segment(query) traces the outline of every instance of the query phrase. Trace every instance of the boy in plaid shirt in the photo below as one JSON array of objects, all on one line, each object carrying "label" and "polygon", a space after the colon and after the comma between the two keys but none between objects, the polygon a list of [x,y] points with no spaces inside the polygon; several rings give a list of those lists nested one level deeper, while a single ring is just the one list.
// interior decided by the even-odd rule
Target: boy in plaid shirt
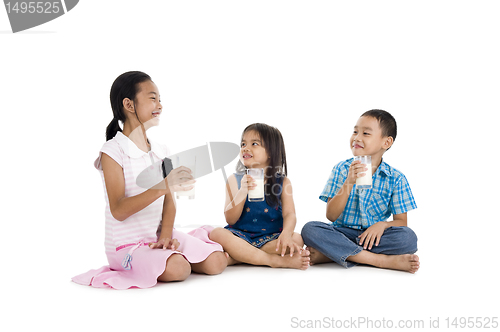
[{"label": "boy in plaid shirt", "polygon": [[[372,162],[372,189],[356,189],[356,179],[365,175],[366,165],[352,159],[341,162],[334,167],[320,198],[327,203],[327,218],[333,223],[329,224],[316,221],[307,223],[302,230],[302,237],[310,252],[311,265],[333,261],[347,268],[360,263],[382,268],[407,271],[415,274],[419,267],[419,257],[413,254],[417,251],[417,236],[407,225],[407,212],[417,207],[407,180],[403,174],[383,161],[382,156],[393,145],[397,132],[396,120],[387,112],[382,110],[372,110],[364,113],[358,120],[350,140],[351,148],[354,156],[370,155]],[[386,220],[393,214],[393,221]]]}]

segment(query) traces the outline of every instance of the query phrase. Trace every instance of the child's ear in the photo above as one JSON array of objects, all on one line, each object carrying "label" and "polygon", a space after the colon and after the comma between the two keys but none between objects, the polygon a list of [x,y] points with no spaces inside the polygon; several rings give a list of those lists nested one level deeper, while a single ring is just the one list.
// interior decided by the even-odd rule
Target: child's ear
[{"label": "child's ear", "polygon": [[123,101],[123,106],[124,110],[128,112],[135,113],[134,102],[128,98],[124,98]]},{"label": "child's ear", "polygon": [[386,137],[383,144],[383,148],[386,150],[387,150],[393,145],[394,141],[393,137],[391,136],[387,136],[389,137]]}]

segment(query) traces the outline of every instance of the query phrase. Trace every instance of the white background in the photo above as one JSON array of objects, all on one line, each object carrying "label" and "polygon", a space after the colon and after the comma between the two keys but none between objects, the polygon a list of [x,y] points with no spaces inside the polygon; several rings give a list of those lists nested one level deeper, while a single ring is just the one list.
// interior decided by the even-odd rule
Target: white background
[{"label": "white background", "polygon": [[[440,328],[446,327],[446,317],[498,317],[498,258],[498,134],[500,97],[499,6],[496,1],[192,1],[108,1],[84,0],[63,17],[21,33],[12,34],[5,10],[0,9],[0,59],[2,212],[1,297],[7,308],[0,313],[0,325],[19,329],[48,327],[54,330],[165,330],[187,328],[194,331],[217,326],[220,330],[292,330],[295,321],[364,317],[374,320],[423,320],[428,328],[431,319],[440,318]],[[186,281],[140,290],[114,291],[81,286],[71,282],[70,277],[107,264],[103,249],[104,225],[104,196],[100,176],[92,165],[105,139],[105,129],[112,117],[108,92],[116,76],[130,70],[140,70],[150,74],[160,90],[164,110],[160,126],[149,131],[149,137],[167,144],[174,153],[212,141],[239,142],[241,131],[249,124],[260,121],[279,128],[284,137],[298,220],[297,231],[309,220],[325,220],[325,204],[317,199],[334,164],[350,157],[349,136],[359,115],[372,108],[386,109],[396,117],[399,131],[394,147],[384,156],[386,162],[406,173],[419,208],[409,213],[409,225],[418,235],[421,270],[415,275],[360,266],[347,271],[334,264],[310,267],[306,272],[244,266],[230,267],[220,276],[193,275]],[[195,224],[223,225],[224,183],[221,170],[198,180],[196,200],[179,202],[178,227]],[[234,172],[234,162],[225,167],[228,174]]]}]

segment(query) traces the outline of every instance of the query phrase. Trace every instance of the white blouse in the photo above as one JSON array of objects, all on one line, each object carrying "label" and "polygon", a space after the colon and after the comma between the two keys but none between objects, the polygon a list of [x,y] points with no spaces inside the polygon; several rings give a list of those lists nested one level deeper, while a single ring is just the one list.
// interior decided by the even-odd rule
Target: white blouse
[{"label": "white blouse", "polygon": [[102,153],[106,154],[114,160],[122,167],[125,180],[125,196],[129,197],[137,195],[147,190],[141,182],[137,183],[137,177],[148,168],[149,175],[149,179],[152,179],[150,187],[158,183],[163,179],[161,165],[161,160],[169,155],[168,147],[151,142],[151,151],[147,153],[141,150],[126,136],[122,132],[118,132],[115,137],[104,144],[100,151],[99,156],[93,164],[100,172],[104,188],[106,205],[105,210],[105,252],[115,252],[118,247],[129,244],[135,244],[142,240],[146,242],[156,241],[157,237],[157,230],[162,218],[164,196],[162,196],[142,210],[130,216],[125,221],[119,221],[114,218],[111,213],[109,203],[101,162]]}]

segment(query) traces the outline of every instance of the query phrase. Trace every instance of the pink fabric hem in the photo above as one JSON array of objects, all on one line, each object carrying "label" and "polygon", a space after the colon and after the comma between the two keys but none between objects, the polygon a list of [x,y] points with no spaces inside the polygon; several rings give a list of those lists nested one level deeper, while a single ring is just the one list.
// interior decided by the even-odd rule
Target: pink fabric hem
[{"label": "pink fabric hem", "polygon": [[147,246],[140,246],[133,253],[130,263],[131,267],[129,270],[125,270],[121,264],[124,258],[129,251],[128,247],[123,248],[114,253],[107,253],[109,266],[104,266],[98,269],[91,270],[72,278],[73,282],[84,285],[88,285],[99,288],[103,288],[126,289],[135,287],[142,288],[147,288],[156,285],[158,277],[164,272],[167,259],[173,254],[181,254],[191,263],[198,263],[204,261],[211,253],[223,250],[221,245],[209,239],[209,234],[214,227],[209,226],[203,226],[186,234],[173,229],[173,237],[179,240],[180,245],[177,251],[158,249],[152,249]]}]

